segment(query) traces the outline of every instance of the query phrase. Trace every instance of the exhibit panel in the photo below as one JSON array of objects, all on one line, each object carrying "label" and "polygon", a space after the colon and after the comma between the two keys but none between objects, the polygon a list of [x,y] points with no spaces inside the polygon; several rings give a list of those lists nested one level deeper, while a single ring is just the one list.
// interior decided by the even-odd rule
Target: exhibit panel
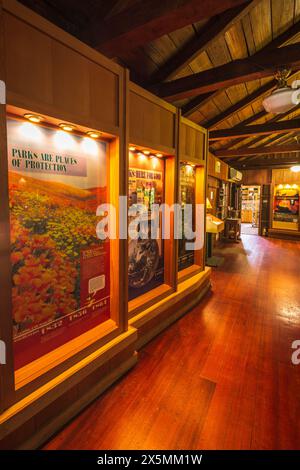
[{"label": "exhibit panel", "polygon": [[[144,344],[182,315],[210,289],[210,269],[204,267],[204,252],[203,247],[205,236],[205,221],[198,223],[199,228],[200,247],[194,251],[186,253],[185,244],[181,243],[182,227],[178,221],[182,219],[182,207],[188,203],[197,204],[203,207],[202,215],[204,220],[206,168],[207,134],[206,130],[186,119],[181,117],[176,108],[130,82],[129,115],[129,208],[140,205],[145,207],[144,217],[145,231],[149,230],[148,224],[154,217],[150,204],[165,205],[168,209],[159,211],[159,221],[165,229],[164,221],[169,221],[169,234],[164,233],[161,239],[161,228],[156,232],[157,236],[146,240],[138,239],[129,241],[129,324],[138,329],[138,349]],[[182,304],[181,300],[186,292],[187,302]],[[175,237],[175,225],[181,235]],[[177,207],[181,215],[175,217]],[[195,213],[191,227],[196,223]],[[176,203],[176,210],[171,209]]]},{"label": "exhibit panel", "polygon": [[300,232],[299,205],[299,200],[300,180],[299,173],[291,171],[291,169],[283,169],[281,170],[272,170],[272,190],[271,211],[270,216],[271,222],[269,231],[271,235],[281,234],[284,236],[294,236],[298,237]]},{"label": "exhibit panel", "polygon": [[[0,0],[0,79],[6,83],[7,98],[0,111],[1,186],[0,212],[1,302],[0,332],[6,346],[7,362],[0,370],[0,448],[31,448],[39,445],[137,363],[136,350],[198,303],[210,288],[210,269],[204,265],[207,131],[182,117],[175,107],[130,82],[128,71],[95,51],[13,0]],[[173,208],[176,203],[181,210],[187,204],[203,206],[200,226],[198,213],[194,213],[191,228],[199,231],[200,245],[188,254],[175,235],[175,218]]]},{"label": "exhibit panel", "polygon": [[[128,84],[128,72],[17,3],[12,1],[3,1],[0,18],[1,78],[6,82],[7,102],[1,108],[1,149],[7,158],[1,158],[1,226],[5,228],[1,242],[1,280],[1,338],[6,342],[7,361],[0,371],[1,410],[6,410],[0,417],[0,445],[22,424],[24,428],[23,439],[40,430],[35,415],[47,406],[54,406],[58,418],[66,407],[62,402],[52,403],[65,391],[70,404],[74,402],[71,414],[89,401],[92,393],[98,394],[137,362],[135,351],[136,330],[128,326],[126,285],[127,281],[127,240],[104,236],[109,207],[113,203],[117,221],[119,216],[119,195],[127,195],[127,148],[126,107]],[[72,398],[80,392],[82,396],[81,404]],[[62,47],[64,62],[59,54]]]},{"label": "exhibit panel", "polygon": [[[180,119],[179,144],[179,202],[181,206],[181,230],[180,237],[178,241],[178,279],[180,282],[192,275],[203,270],[204,266],[204,249],[205,217],[206,183],[206,169],[207,131],[203,128],[190,121],[182,117]],[[195,238],[198,236],[199,240]]]},{"label": "exhibit panel", "polygon": [[[175,264],[175,247],[177,243],[173,236],[174,226],[174,214],[166,208],[177,202],[177,140],[178,136],[177,125],[177,109],[131,82],[130,81],[129,104],[129,176],[128,180],[129,212],[128,272],[129,296],[129,317],[134,317],[152,304],[167,296],[176,289]],[[130,235],[130,227],[142,232],[135,237]],[[169,229],[169,235],[162,234],[162,227],[166,227],[165,221]],[[141,219],[139,223],[134,222],[137,216]]]}]

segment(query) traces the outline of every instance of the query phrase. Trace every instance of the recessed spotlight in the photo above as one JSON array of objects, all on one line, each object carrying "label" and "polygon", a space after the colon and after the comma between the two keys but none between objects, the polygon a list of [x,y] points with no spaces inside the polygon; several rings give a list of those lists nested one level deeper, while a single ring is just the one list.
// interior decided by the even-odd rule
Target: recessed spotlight
[{"label": "recessed spotlight", "polygon": [[67,132],[72,132],[75,128],[76,127],[72,125],[67,123],[60,123],[59,126],[61,129]]},{"label": "recessed spotlight", "polygon": [[294,165],[296,166],[292,166],[291,169],[292,172],[300,172],[300,165]]},{"label": "recessed spotlight", "polygon": [[162,153],[156,153],[156,157],[162,158],[161,157],[163,156]]},{"label": "recessed spotlight", "polygon": [[136,147],[132,146],[129,146],[129,150],[133,152],[136,150]]},{"label": "recessed spotlight", "polygon": [[150,155],[150,151],[148,150],[143,150],[144,155],[148,155],[146,156]]},{"label": "recessed spotlight", "polygon": [[89,131],[88,130],[87,135],[90,137],[94,139],[96,139],[100,138],[101,134],[100,132],[93,131]]},{"label": "recessed spotlight", "polygon": [[24,113],[24,117],[30,121],[34,123],[39,123],[43,120],[42,116],[38,116],[40,115],[26,113],[25,115]]}]

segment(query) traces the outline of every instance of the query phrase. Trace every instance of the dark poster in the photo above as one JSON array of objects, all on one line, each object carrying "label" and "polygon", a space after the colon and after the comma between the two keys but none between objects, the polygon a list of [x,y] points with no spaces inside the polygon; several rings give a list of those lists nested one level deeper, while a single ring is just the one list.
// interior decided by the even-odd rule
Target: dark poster
[{"label": "dark poster", "polygon": [[[195,168],[190,165],[180,163],[180,201],[183,213],[186,204],[190,204],[195,206]],[[190,250],[186,250],[186,239],[184,233],[184,218],[182,213],[182,238],[178,240],[178,269],[179,271],[191,266],[194,264],[194,252]],[[195,213],[193,210],[193,221],[192,219],[193,231],[195,226]]]},{"label": "dark poster", "polygon": [[[160,238],[151,240],[150,235],[148,239],[130,239],[128,247],[129,253],[128,281],[129,285],[129,301],[163,284],[164,280],[164,265],[163,242]],[[129,207],[141,204],[145,205],[148,209],[147,219],[149,224],[149,232],[151,221],[151,206],[153,203],[158,204],[162,204],[164,199],[164,161],[156,157],[147,157],[142,154],[137,155],[130,152],[129,169]]]}]

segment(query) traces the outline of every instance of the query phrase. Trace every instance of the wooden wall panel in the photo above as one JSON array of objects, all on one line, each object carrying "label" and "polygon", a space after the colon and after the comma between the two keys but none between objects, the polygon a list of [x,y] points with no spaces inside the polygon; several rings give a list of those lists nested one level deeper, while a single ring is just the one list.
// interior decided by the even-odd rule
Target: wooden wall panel
[{"label": "wooden wall panel", "polygon": [[99,122],[103,122],[109,125],[113,123],[120,128],[121,117],[119,111],[120,100],[119,91],[119,79],[118,75],[112,73],[108,70],[104,68],[99,68],[96,63],[90,62],[90,75],[89,77],[90,81],[89,85],[90,89],[90,95],[92,98],[90,105],[90,109],[91,119]]},{"label": "wooden wall panel", "polygon": [[206,149],[205,143],[206,139],[206,130],[196,125],[192,122],[187,120],[181,117],[179,151],[181,161],[184,160],[197,163],[204,163],[206,159],[205,153]]},{"label": "wooden wall panel", "polygon": [[[209,176],[217,178],[224,181],[228,181],[229,166],[227,164],[210,153],[208,155],[208,174]],[[217,167],[217,165],[219,165],[220,171],[216,171]]]},{"label": "wooden wall panel", "polygon": [[275,184],[284,184],[295,183],[299,184],[300,180],[300,174],[295,172],[293,172],[289,169],[276,169],[272,170],[272,183]]},{"label": "wooden wall panel", "polygon": [[90,101],[89,90],[89,69],[87,60],[75,51],[71,50],[64,45],[52,40],[52,72],[53,102],[54,108],[62,112],[66,110],[72,115],[86,121],[89,116]]},{"label": "wooden wall panel", "polygon": [[43,102],[49,105],[52,104],[53,94],[52,83],[50,78],[53,74],[52,63],[52,43],[51,38],[41,33],[27,24],[9,14],[5,14],[5,34],[6,56],[6,70],[8,90],[12,91],[16,94],[30,97],[33,102]]},{"label": "wooden wall panel", "polygon": [[176,108],[161,100],[131,83],[130,88],[130,143],[143,146],[148,147],[154,150],[161,150],[172,155],[175,155],[176,139]]},{"label": "wooden wall panel", "polygon": [[[8,11],[4,12],[8,98],[8,104],[50,116],[107,132],[115,135],[119,134],[120,118],[121,112],[119,102],[123,68],[112,62],[110,66],[102,55],[84,45],[51,24],[31,13],[29,18],[28,10],[19,5],[21,18],[17,18]],[[29,20],[34,22],[38,18],[37,25],[44,22],[43,29],[39,28],[35,23],[31,24]]]},{"label": "wooden wall panel", "polygon": [[267,169],[259,169],[257,170],[243,170],[243,175],[242,184],[247,185],[256,185],[271,184],[272,174],[271,170]]}]

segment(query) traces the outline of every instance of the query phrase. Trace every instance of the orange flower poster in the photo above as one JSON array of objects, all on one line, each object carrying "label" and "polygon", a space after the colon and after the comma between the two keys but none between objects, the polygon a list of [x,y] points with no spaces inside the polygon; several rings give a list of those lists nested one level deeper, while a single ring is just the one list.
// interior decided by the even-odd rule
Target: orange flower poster
[{"label": "orange flower poster", "polygon": [[107,151],[105,143],[16,120],[9,119],[7,123],[11,233],[12,289],[15,367],[18,369],[110,318],[109,241],[100,241],[96,235],[96,210],[98,205],[107,202]]}]

